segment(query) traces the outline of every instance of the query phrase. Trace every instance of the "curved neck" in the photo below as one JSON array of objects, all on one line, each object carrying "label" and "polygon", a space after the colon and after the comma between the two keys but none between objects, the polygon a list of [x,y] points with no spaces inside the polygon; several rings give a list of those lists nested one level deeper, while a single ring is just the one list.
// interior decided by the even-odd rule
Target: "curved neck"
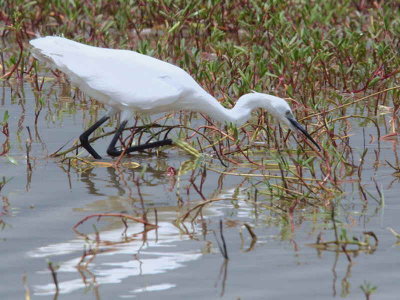
[{"label": "curved neck", "polygon": [[240,125],[246,122],[251,116],[251,112],[255,109],[260,107],[260,96],[257,92],[243,95],[239,98],[236,104],[232,109],[228,109],[224,107],[214,98],[210,96],[212,99],[212,101],[208,101],[210,106],[206,107],[202,107],[201,111],[209,115],[213,119],[222,123],[233,123],[237,125]]}]

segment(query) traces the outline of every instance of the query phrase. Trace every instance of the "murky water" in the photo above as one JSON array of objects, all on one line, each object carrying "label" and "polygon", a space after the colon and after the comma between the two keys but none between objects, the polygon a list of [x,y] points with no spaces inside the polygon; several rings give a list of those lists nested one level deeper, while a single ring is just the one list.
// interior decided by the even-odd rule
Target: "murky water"
[{"label": "murky water", "polygon": [[[394,162],[398,153],[398,142],[370,139],[378,134],[375,127],[360,128],[355,122],[351,132],[350,145],[353,149],[354,161],[358,161],[365,148],[369,149],[363,168],[361,184],[370,195],[365,203],[355,180],[344,181],[341,188],[346,191],[336,212],[352,234],[362,236],[363,231],[373,231],[380,241],[375,251],[350,253],[351,261],[342,253],[319,251],[307,245],[315,242],[319,233],[323,233],[325,241],[334,238],[326,213],[312,208],[306,208],[284,218],[265,207],[261,209],[247,200],[250,193],[254,195],[253,179],[219,174],[211,171],[203,172],[202,168],[192,168],[178,176],[169,174],[171,167],[178,171],[183,164],[190,165],[194,158],[175,148],[168,149],[158,155],[137,154],[134,159],[142,166],[138,169],[103,167],[96,167],[82,172],[47,156],[75,138],[105,110],[101,108],[94,112],[90,101],[81,101],[64,95],[69,93],[67,86],[45,84],[44,102],[40,111],[29,83],[8,85],[4,83],[0,95],[0,118],[9,111],[10,149],[7,156],[0,156],[0,174],[7,182],[1,191],[2,202],[0,239],[1,247],[1,275],[0,294],[2,299],[22,299],[27,293],[34,299],[51,299],[58,295],[48,263],[55,267],[59,288],[58,296],[62,299],[175,298],[206,299],[215,298],[238,299],[331,299],[337,297],[352,299],[366,299],[359,286],[369,284],[377,288],[373,296],[377,299],[398,299],[400,274],[398,261],[399,249],[394,236],[386,227],[400,231],[399,179],[391,174],[395,171],[387,166],[376,166],[376,160]],[[102,213],[121,213],[140,216],[147,212],[148,221],[160,225],[157,229],[145,230],[142,224],[129,222],[127,230],[118,218],[104,217],[98,222],[92,218],[73,231],[73,225],[89,215]],[[179,225],[174,221],[203,199],[227,199],[214,202],[202,210],[203,222],[190,223],[191,217]],[[224,235],[227,243],[229,262],[224,262],[217,245],[219,220],[224,220]],[[32,140],[30,154],[31,172],[28,167],[26,157],[29,134],[26,126],[30,129]],[[109,137],[96,142],[95,147],[100,153],[104,153]],[[244,223],[252,225],[258,240],[254,245]],[[379,198],[376,186],[384,194],[384,203],[372,199]],[[388,133],[383,120],[380,134]],[[5,143],[5,136],[0,135],[0,144]],[[107,129],[112,129],[116,122],[109,124]]]}]

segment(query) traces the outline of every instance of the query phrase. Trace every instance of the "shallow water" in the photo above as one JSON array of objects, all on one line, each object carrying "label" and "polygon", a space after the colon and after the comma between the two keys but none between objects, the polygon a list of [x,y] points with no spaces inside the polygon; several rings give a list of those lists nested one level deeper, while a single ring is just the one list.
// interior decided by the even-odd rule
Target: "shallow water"
[{"label": "shallow water", "polygon": [[[365,299],[360,286],[367,282],[377,287],[373,299],[398,299],[400,277],[396,239],[387,227],[400,231],[399,179],[392,175],[394,170],[384,165],[374,168],[377,156],[382,164],[387,160],[393,163],[398,153],[398,142],[370,140],[377,135],[375,127],[360,127],[354,122],[350,139],[354,161],[358,161],[365,146],[368,150],[362,174],[361,185],[373,196],[379,198],[373,178],[384,195],[384,205],[370,198],[364,203],[354,180],[342,183],[344,194],[337,209],[341,220],[346,223],[349,234],[361,236],[363,231],[373,231],[380,241],[376,251],[355,253],[350,264],[344,253],[318,251],[307,244],[314,243],[321,231],[326,241],[334,238],[329,219],[324,217],[324,212],[305,208],[284,219],[267,208],[260,209],[246,201],[252,189],[250,179],[211,172],[203,173],[201,168],[190,169],[179,176],[171,176],[167,168],[178,170],[181,165],[193,163],[193,158],[175,148],[167,149],[160,155],[136,155],[133,159],[142,166],[138,169],[98,167],[82,172],[60,163],[60,159],[46,157],[65,143],[74,139],[105,110],[101,108],[94,112],[91,103],[71,99],[68,87],[50,83],[45,85],[45,101],[35,124],[35,110],[38,106],[29,83],[3,86],[0,95],[0,119],[6,110],[9,114],[10,148],[8,156],[0,156],[0,176],[8,180],[1,191],[3,203],[1,218],[3,227],[0,233],[1,253],[0,259],[1,275],[0,295],[2,299],[22,299],[27,292],[34,299],[51,299],[57,295],[48,263],[56,265],[60,299],[126,298],[171,299],[181,298],[202,299],[209,298],[246,299],[330,299],[341,296],[350,299]],[[93,219],[78,227],[79,232],[89,234],[85,236],[73,231],[73,226],[83,218],[95,213],[122,213],[139,216],[146,210],[149,222],[155,223],[157,214],[158,229],[144,231],[143,225],[130,222],[126,232],[119,219],[103,217],[97,224]],[[224,198],[203,208],[203,222],[176,224],[175,220],[203,199]],[[226,264],[217,247],[218,229],[220,219],[224,220],[224,235],[227,242],[229,260]],[[26,142],[29,136],[26,126],[30,128],[33,142],[30,153],[32,172],[27,171]],[[258,241],[254,246],[243,222],[253,226]],[[103,154],[110,136],[95,143],[95,149]],[[381,123],[381,135],[388,134],[384,119]],[[107,130],[114,129],[115,123],[108,123]],[[101,242],[96,242],[95,229]],[[5,143],[2,135],[0,143]]]}]

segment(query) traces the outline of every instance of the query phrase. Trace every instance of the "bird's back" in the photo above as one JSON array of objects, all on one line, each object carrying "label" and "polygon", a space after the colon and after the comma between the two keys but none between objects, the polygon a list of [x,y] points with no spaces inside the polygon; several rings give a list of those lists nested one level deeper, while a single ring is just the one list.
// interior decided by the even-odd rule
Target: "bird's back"
[{"label": "bird's back", "polygon": [[[194,80],[191,76],[181,69],[173,65],[149,56],[143,55],[133,51],[102,48],[86,45],[60,37],[51,36],[32,40],[30,43],[33,47],[32,52],[35,57],[41,61],[46,62],[50,67],[59,69],[67,75],[73,83],[89,95],[106,104],[124,109],[129,108],[139,111],[157,112],[186,109],[185,103],[178,103],[186,93],[207,94]],[[191,105],[187,102],[186,106]]]}]

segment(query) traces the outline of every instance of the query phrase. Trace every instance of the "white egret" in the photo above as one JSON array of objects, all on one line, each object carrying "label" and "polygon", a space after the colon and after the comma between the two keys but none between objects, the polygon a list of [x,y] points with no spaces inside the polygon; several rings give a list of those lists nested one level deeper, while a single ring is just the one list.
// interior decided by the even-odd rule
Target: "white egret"
[{"label": "white egret", "polygon": [[[78,87],[89,96],[111,107],[107,114],[80,135],[81,144],[95,159],[101,159],[100,155],[92,148],[88,141],[89,136],[100,126],[112,116],[118,112],[122,112],[121,123],[106,152],[111,156],[117,156],[121,154],[121,150],[117,150],[115,146],[119,136],[125,127],[133,112],[148,114],[186,110],[204,113],[217,121],[238,124],[242,124],[250,118],[252,110],[259,108],[263,108],[273,115],[277,120],[295,131],[300,131],[319,149],[318,145],[302,126],[297,122],[287,102],[281,98],[267,94],[254,92],[241,96],[234,107],[230,110],[224,107],[198,84],[189,74],[179,67],[152,57],[127,50],[110,49],[91,46],[76,42],[62,37],[48,36],[30,40],[33,56],[53,68],[61,71],[67,75],[73,85]],[[160,141],[129,147],[127,153],[160,146],[173,144],[169,138]]]}]

